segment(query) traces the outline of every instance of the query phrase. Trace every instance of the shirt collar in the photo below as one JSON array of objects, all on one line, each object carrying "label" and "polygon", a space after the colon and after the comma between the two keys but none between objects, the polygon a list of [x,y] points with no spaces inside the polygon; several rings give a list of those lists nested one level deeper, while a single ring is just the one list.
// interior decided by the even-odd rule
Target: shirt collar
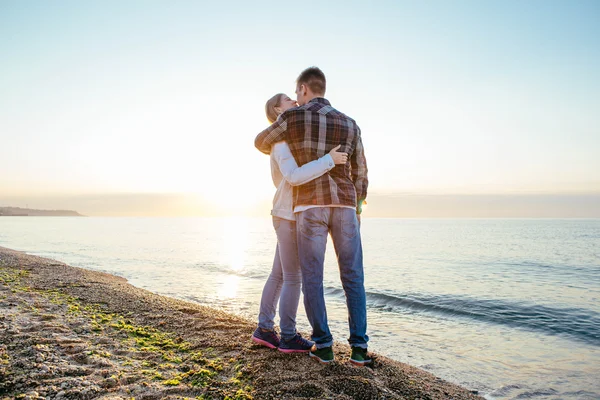
[{"label": "shirt collar", "polygon": [[308,103],[315,103],[327,105],[331,105],[329,101],[326,99],[322,97],[316,97],[309,101]]}]

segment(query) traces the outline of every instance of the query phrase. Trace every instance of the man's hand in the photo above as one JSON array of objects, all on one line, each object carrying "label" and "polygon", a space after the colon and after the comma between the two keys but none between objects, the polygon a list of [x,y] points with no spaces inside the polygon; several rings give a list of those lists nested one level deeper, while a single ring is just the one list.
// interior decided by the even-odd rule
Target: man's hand
[{"label": "man's hand", "polygon": [[362,199],[364,200],[358,200],[357,205],[357,209],[356,211],[359,216],[362,212],[362,208],[363,204],[366,205],[368,205],[367,204],[366,200]]}]

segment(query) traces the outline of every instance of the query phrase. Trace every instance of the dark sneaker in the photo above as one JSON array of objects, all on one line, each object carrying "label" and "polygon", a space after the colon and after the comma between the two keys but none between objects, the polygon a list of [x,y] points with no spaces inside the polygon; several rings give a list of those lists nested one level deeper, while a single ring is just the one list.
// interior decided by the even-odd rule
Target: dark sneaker
[{"label": "dark sneaker", "polygon": [[302,337],[298,332],[293,339],[287,340],[281,339],[280,344],[278,350],[285,353],[305,353],[310,351],[314,345],[314,343]]},{"label": "dark sneaker", "polygon": [[276,348],[280,345],[280,340],[277,334],[273,331],[264,331],[260,328],[258,326],[252,335],[251,339],[255,342],[263,346],[270,348]]},{"label": "dark sneaker", "polygon": [[323,364],[327,364],[333,361],[334,361],[334,354],[331,346],[312,351],[312,349],[309,353],[309,357],[316,359],[318,361]]},{"label": "dark sneaker", "polygon": [[372,358],[371,357],[367,355],[367,350],[366,348],[356,347],[352,347],[352,351],[350,361],[353,364],[359,366],[363,366],[371,363],[372,362]]}]

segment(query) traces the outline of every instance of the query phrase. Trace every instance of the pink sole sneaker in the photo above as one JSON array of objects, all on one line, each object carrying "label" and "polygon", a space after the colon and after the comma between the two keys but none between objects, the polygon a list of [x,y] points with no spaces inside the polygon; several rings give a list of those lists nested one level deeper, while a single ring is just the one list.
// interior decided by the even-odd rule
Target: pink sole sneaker
[{"label": "pink sole sneaker", "polygon": [[251,339],[256,343],[263,346],[273,349],[278,348],[272,344],[268,342],[255,337],[256,336],[252,336]]},{"label": "pink sole sneaker", "polygon": [[284,353],[308,353],[314,346],[313,342],[303,338],[300,334],[296,333],[296,335],[290,340],[281,340],[279,345],[278,350]]},{"label": "pink sole sneaker", "polygon": [[281,346],[278,350],[284,353],[306,353],[310,352],[310,349],[303,350],[297,349],[282,349]]}]

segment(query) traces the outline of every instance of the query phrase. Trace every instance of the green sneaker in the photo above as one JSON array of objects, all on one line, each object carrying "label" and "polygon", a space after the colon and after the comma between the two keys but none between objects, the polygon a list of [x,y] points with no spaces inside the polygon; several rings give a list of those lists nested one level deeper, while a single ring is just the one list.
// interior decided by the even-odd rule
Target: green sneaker
[{"label": "green sneaker", "polygon": [[312,351],[312,349],[309,353],[309,357],[316,359],[318,361],[323,364],[327,364],[333,361],[334,361],[334,355],[331,345],[330,347],[326,347]]},{"label": "green sneaker", "polygon": [[353,364],[357,366],[363,366],[371,363],[372,362],[372,358],[367,355],[367,350],[366,348],[356,347],[352,347],[352,351],[350,361]]}]

